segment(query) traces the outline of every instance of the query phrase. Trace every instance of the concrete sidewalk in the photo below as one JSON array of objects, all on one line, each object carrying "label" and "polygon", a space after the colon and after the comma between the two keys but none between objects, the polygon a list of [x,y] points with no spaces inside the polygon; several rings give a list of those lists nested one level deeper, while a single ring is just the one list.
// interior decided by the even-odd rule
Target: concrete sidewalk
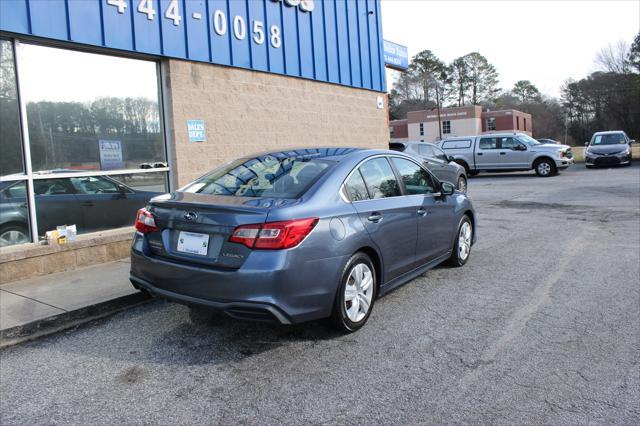
[{"label": "concrete sidewalk", "polygon": [[102,317],[147,300],[147,296],[134,289],[129,281],[129,259],[117,261],[88,267],[71,271],[51,274],[5,284],[0,287],[0,348],[75,326],[83,322]]}]

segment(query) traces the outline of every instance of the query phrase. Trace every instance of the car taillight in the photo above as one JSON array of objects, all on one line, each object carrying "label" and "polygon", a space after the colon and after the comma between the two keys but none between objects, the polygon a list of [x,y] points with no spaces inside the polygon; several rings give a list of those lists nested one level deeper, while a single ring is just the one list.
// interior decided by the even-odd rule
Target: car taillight
[{"label": "car taillight", "polygon": [[319,218],[309,218],[286,221],[274,222],[270,222],[263,224],[254,224],[237,226],[231,236],[229,241],[242,244],[250,248],[259,249],[288,249],[296,246],[311,232],[318,222]]},{"label": "car taillight", "polygon": [[158,230],[155,221],[154,217],[146,208],[142,208],[137,212],[136,217],[135,226],[136,230],[144,234],[156,231]]}]

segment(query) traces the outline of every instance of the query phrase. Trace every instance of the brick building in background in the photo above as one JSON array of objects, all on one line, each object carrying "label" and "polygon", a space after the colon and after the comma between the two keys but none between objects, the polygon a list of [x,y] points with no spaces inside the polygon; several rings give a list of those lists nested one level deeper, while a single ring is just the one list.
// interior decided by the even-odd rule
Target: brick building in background
[{"label": "brick building in background", "polygon": [[444,108],[440,110],[441,133],[438,129],[438,115],[437,110],[430,110],[412,111],[407,113],[407,119],[390,121],[390,134],[391,140],[398,141],[407,140],[429,142],[435,142],[439,140],[440,136],[444,139],[451,137],[486,134],[509,131],[525,133],[531,136],[533,124],[531,115],[514,109],[483,112],[481,106],[471,106],[456,108]]}]

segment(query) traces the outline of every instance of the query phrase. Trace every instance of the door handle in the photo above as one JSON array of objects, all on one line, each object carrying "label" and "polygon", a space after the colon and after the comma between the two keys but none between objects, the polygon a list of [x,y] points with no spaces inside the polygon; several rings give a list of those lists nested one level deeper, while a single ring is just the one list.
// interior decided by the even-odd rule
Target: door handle
[{"label": "door handle", "polygon": [[428,214],[427,210],[423,209],[425,208],[421,208],[417,210],[417,214],[420,216],[426,216]]},{"label": "door handle", "polygon": [[380,214],[376,212],[373,212],[368,218],[368,220],[374,223],[376,223],[380,222],[383,218],[384,217]]},{"label": "door handle", "polygon": [[479,156],[482,156],[484,154],[480,152],[476,154]]},{"label": "door handle", "polygon": [[506,155],[506,152],[500,152],[500,155]]},{"label": "door handle", "polygon": [[86,202],[82,202],[81,205],[85,207],[93,207],[94,205],[94,203],[90,201],[84,201]]}]

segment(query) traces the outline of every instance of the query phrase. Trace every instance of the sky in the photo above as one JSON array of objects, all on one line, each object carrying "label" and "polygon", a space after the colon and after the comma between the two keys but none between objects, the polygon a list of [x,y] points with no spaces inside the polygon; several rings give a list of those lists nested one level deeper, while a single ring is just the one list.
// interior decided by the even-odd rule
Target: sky
[{"label": "sky", "polygon": [[[157,101],[158,93],[156,64],[152,62],[69,50],[64,50],[23,43],[20,47],[20,70],[22,94],[27,102],[46,100],[73,102],[87,102],[102,97],[144,97]],[[78,78],[84,75],[91,76],[91,78]]]},{"label": "sky", "polygon": [[[524,1],[518,0],[484,1],[438,0],[381,0],[384,39],[408,46],[409,58],[427,48],[447,63],[458,57],[476,50],[485,56],[497,69],[500,75],[500,84],[503,89],[510,89],[517,80],[530,80],[544,94],[555,97],[559,96],[561,86],[567,78],[580,79],[597,70],[594,61],[596,54],[609,44],[623,40],[630,44],[640,29],[640,0],[561,1],[555,0]],[[393,76],[388,71],[387,78],[389,83]]]}]

